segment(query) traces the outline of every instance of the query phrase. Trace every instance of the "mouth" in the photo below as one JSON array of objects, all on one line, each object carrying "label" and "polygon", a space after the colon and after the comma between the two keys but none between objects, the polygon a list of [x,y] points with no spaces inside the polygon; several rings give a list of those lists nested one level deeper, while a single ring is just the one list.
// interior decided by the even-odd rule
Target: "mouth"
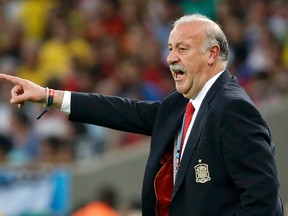
[{"label": "mouth", "polygon": [[172,72],[176,75],[184,75],[186,73],[183,71],[174,71]]},{"label": "mouth", "polygon": [[169,68],[170,66],[170,71],[171,71],[174,78],[174,79],[178,79],[182,77],[186,72],[186,69],[181,65],[170,65]]},{"label": "mouth", "polygon": [[175,80],[177,80],[181,78],[185,73],[186,72],[180,71],[173,71],[173,76]]}]

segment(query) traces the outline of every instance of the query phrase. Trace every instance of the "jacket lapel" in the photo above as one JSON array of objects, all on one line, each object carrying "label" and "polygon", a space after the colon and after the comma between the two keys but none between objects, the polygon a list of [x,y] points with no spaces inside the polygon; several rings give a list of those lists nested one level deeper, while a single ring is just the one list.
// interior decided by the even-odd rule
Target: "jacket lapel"
[{"label": "jacket lapel", "polygon": [[182,183],[188,168],[189,164],[198,145],[203,130],[204,124],[206,121],[207,116],[210,106],[210,102],[213,98],[222,85],[223,86],[226,82],[231,81],[232,76],[231,75],[228,71],[224,71],[211,87],[207,94],[204,98],[200,107],[188,139],[186,147],[184,151],[180,167],[178,171],[175,183],[173,194],[172,196],[174,196]]},{"label": "jacket lapel", "polygon": [[166,150],[173,144],[175,135],[179,129],[181,125],[183,116],[185,111],[185,107],[188,101],[188,100],[184,98],[180,93],[176,93],[176,97],[172,100],[164,103],[160,111],[162,113],[161,118],[156,121],[160,124],[155,126],[157,129],[157,136],[152,136],[151,145],[151,152],[154,154],[150,154],[149,159],[149,164],[154,166],[150,171],[154,171],[157,172],[160,164],[160,161]]}]

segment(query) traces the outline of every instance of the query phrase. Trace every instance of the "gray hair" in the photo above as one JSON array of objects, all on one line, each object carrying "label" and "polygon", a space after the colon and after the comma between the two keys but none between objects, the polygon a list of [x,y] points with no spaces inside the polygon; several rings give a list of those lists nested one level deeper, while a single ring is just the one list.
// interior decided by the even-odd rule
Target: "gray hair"
[{"label": "gray hair", "polygon": [[181,24],[194,22],[195,21],[209,22],[214,25],[214,27],[210,27],[206,29],[206,38],[203,45],[202,50],[203,54],[205,52],[214,45],[218,44],[220,48],[220,57],[222,61],[227,61],[228,59],[229,46],[225,35],[218,24],[213,21],[207,17],[201,14],[192,14],[190,15],[184,15],[174,22],[173,27],[175,27]]}]

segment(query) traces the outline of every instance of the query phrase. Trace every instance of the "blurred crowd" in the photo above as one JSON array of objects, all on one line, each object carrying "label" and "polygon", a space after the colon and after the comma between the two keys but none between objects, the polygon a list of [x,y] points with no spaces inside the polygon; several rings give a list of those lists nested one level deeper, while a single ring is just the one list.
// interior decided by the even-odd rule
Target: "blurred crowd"
[{"label": "blurred crowd", "polygon": [[[288,1],[282,0],[139,0],[0,0],[0,72],[21,77],[51,88],[85,92],[94,92],[146,100],[159,100],[174,89],[174,84],[166,63],[167,50],[167,42],[173,21],[183,14],[198,12],[206,15],[221,24],[227,36],[230,46],[229,71],[238,77],[239,81],[248,92],[257,105],[269,102],[275,103],[288,92]],[[35,119],[44,106],[27,103],[21,110],[9,103],[11,84],[0,82],[0,162],[18,166],[41,162],[53,164],[69,163],[76,160],[93,157],[110,149],[132,145],[147,137],[128,133],[122,133],[96,126],[70,122],[65,114],[53,108],[40,120]]]},{"label": "blurred crowd", "polygon": [[[174,89],[174,83],[166,63],[167,50],[167,42],[173,21],[185,13],[201,13],[220,23],[230,44],[229,71],[236,76],[241,84],[247,91],[257,106],[269,103],[277,103],[288,91],[288,1],[282,0],[114,0],[0,0],[0,72],[21,77],[51,88],[85,92],[94,92],[146,100],[159,100]],[[52,109],[39,120],[35,120],[43,109],[43,105],[27,104],[20,110],[9,102],[11,85],[0,81],[0,165],[7,164],[17,167],[32,167],[36,164],[63,165],[71,163],[76,160],[89,159],[115,148],[129,147],[148,137],[115,131],[101,127],[67,121],[68,117],[59,110]],[[140,215],[139,207],[127,209],[125,216]],[[97,206],[93,202],[90,206],[83,207],[82,211],[75,212],[75,216],[83,215],[87,209]],[[115,212],[110,215],[119,215]]]}]

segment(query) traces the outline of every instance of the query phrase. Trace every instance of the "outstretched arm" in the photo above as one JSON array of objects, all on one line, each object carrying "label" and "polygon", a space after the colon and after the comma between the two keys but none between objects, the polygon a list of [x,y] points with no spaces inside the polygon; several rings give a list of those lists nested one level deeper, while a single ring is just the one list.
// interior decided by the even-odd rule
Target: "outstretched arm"
[{"label": "outstretched arm", "polygon": [[[34,83],[28,80],[18,77],[0,73],[0,80],[5,80],[13,84],[14,86],[11,90],[11,97],[10,102],[13,104],[18,104],[19,108],[23,106],[26,101],[37,103],[41,103],[46,104],[47,95],[46,88],[45,88]],[[53,104],[56,107],[60,109],[61,107],[64,94],[64,91],[59,90],[55,90]]]}]

